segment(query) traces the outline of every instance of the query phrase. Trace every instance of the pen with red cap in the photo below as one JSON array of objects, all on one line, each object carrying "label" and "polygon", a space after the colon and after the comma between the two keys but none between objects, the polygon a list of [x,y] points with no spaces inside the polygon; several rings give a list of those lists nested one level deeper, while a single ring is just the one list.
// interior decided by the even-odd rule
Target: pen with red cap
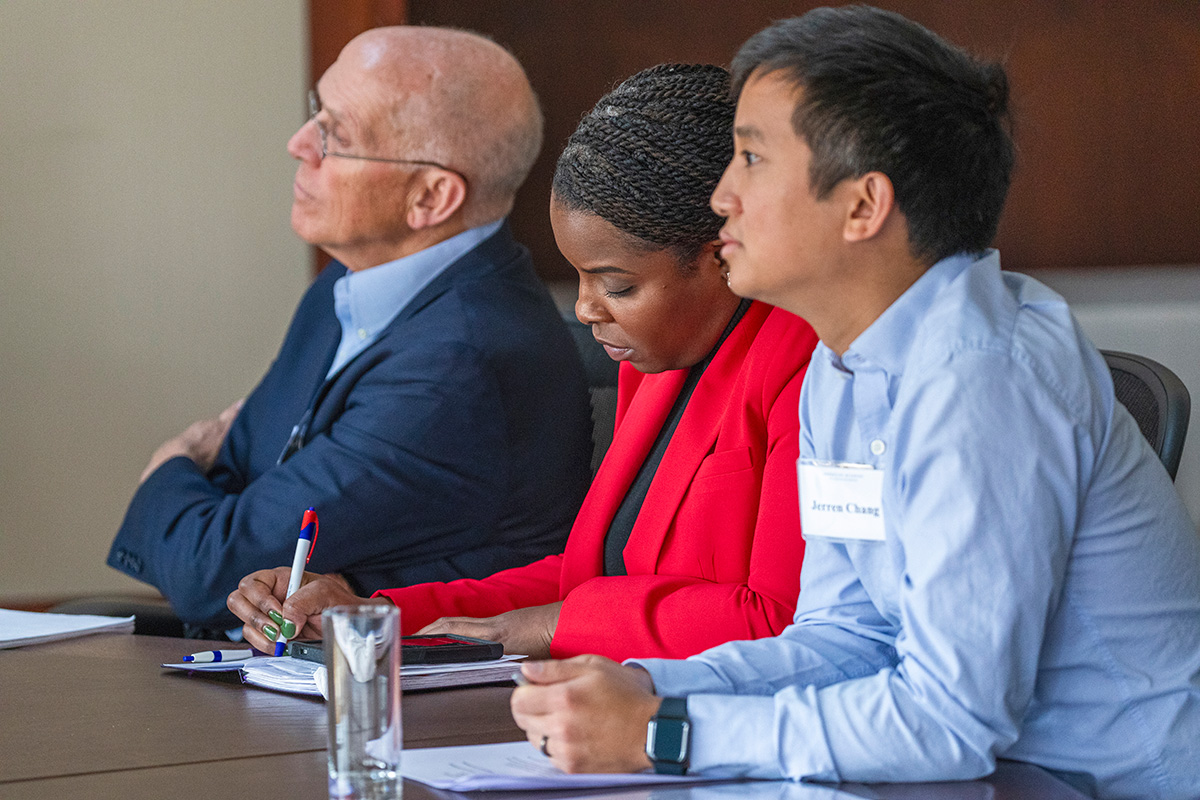
[{"label": "pen with red cap", "polygon": [[[317,537],[319,525],[317,515],[314,508],[310,507],[304,513],[298,540],[292,564],[289,582],[285,598],[290,598],[300,587],[304,572],[304,568],[310,557]],[[287,643],[280,630],[280,638],[276,640],[274,656],[282,656],[286,648]]]}]

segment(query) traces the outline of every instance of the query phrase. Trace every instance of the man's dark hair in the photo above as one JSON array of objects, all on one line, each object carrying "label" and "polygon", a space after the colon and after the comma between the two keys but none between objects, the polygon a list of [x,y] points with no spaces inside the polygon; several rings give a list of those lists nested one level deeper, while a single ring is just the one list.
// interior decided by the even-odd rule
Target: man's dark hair
[{"label": "man's dark hair", "polygon": [[709,199],[732,155],[732,125],[735,105],[730,98],[728,71],[717,66],[665,64],[639,72],[613,89],[582,119],[559,158],[553,180],[554,198],[567,208],[595,214],[654,249],[671,249],[684,263],[693,261],[705,244],[716,239],[723,220],[711,211]]},{"label": "man's dark hair", "polygon": [[749,78],[779,72],[802,92],[792,117],[793,128],[811,149],[810,185],[817,198],[824,198],[841,181],[879,170],[894,184],[897,206],[907,219],[912,254],[931,263],[954,253],[983,251],[993,240],[1010,183],[1014,160],[1006,75],[1001,65],[980,61],[923,27],[895,13],[864,6],[816,9],[798,18],[779,21],[747,40],[732,63],[732,95],[737,98]]}]

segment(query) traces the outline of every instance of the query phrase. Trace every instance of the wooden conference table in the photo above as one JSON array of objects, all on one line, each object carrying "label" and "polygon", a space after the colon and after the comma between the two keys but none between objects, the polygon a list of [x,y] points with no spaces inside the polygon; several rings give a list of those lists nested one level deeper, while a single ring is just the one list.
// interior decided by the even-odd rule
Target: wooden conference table
[{"label": "wooden conference table", "polygon": [[[285,797],[293,800],[326,798],[325,709],[322,701],[243,686],[230,678],[188,674],[160,669],[159,664],[205,648],[205,643],[125,634],[102,634],[61,642],[0,651],[0,799],[50,798]],[[597,796],[614,800],[723,800],[742,797],[781,800],[856,798],[971,800],[1076,800],[1083,797],[1038,768],[1005,762],[994,777],[978,782],[911,785],[843,785],[834,787],[778,782],[729,783],[687,787],[645,787],[626,790],[496,793],[473,796],[517,800]],[[402,704],[405,748],[523,740],[507,709],[511,686],[492,686],[405,694]],[[405,800],[468,798],[408,781],[404,785]]]}]

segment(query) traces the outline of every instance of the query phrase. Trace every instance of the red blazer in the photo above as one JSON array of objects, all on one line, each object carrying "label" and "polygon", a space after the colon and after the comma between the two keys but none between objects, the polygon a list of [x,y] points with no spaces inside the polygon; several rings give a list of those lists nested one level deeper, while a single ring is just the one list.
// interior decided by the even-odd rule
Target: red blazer
[{"label": "red blazer", "polygon": [[807,323],[788,312],[755,302],[720,348],[697,385],[655,475],[623,554],[628,576],[603,577],[603,542],[612,518],[649,451],[686,378],[687,369],[647,376],[622,363],[614,438],[578,514],[564,553],[482,579],[424,584],[379,592],[400,605],[403,629],[408,634],[442,616],[491,616],[511,609],[564,601],[550,651],[556,658],[593,652],[619,660],[631,657],[685,657],[729,640],[774,636],[793,620],[804,546],[800,533],[795,463],[798,457],[798,401],[801,382],[817,338]]}]

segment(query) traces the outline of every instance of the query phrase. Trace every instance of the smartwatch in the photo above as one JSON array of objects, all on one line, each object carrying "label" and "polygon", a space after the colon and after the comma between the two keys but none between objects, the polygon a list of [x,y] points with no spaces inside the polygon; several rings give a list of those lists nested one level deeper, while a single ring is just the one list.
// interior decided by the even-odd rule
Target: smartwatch
[{"label": "smartwatch", "polygon": [[645,752],[653,764],[656,774],[685,775],[687,770],[690,754],[690,723],[687,716],[687,698],[669,697],[663,699],[657,712],[648,724]]}]

